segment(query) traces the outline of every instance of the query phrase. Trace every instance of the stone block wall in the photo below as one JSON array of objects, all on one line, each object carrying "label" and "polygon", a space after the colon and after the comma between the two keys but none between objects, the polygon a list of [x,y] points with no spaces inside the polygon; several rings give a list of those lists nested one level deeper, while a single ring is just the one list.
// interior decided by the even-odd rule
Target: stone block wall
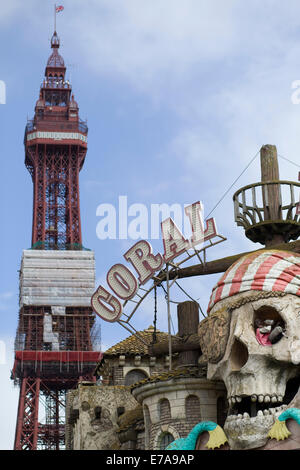
[{"label": "stone block wall", "polygon": [[148,356],[143,357],[137,362],[137,356],[117,356],[106,360],[108,365],[104,368],[104,372],[102,378],[103,384],[108,385],[125,385],[126,374],[130,371],[134,369],[144,372],[145,376],[148,377],[155,373],[159,373],[168,370],[169,363],[167,357],[157,358],[152,358]]},{"label": "stone block wall", "polygon": [[109,450],[113,445],[119,446],[118,436],[116,432],[118,428],[117,421],[118,417],[117,410],[122,407],[127,411],[136,408],[138,404],[127,387],[119,386],[108,386],[86,385],[80,384],[77,389],[67,394],[66,418],[67,424],[67,448],[74,450]]},{"label": "stone block wall", "polygon": [[217,401],[219,397],[225,396],[226,392],[224,385],[220,383],[212,383],[206,379],[200,378],[189,378],[183,377],[179,379],[148,383],[140,386],[133,390],[133,394],[138,401],[143,407],[145,423],[145,447],[154,450],[160,449],[160,440],[164,434],[169,433],[176,439],[180,437],[186,437],[193,427],[201,421],[210,421],[217,422]]}]

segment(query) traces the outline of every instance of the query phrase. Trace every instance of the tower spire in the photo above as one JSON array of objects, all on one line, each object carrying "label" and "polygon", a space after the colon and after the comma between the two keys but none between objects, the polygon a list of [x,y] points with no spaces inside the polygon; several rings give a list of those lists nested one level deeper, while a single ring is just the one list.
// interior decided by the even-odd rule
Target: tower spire
[{"label": "tower spire", "polygon": [[[12,378],[20,385],[20,391],[14,450],[65,449],[65,399],[68,391],[76,386],[80,380],[94,381],[93,373],[100,353],[93,350],[93,340],[92,330],[95,320],[90,301],[95,288],[94,252],[85,250],[82,245],[79,192],[79,173],[84,163],[87,147],[87,124],[80,120],[78,106],[71,93],[71,85],[65,79],[65,63],[59,52],[59,39],[55,30],[51,40],[52,51],[46,66],[45,77],[39,91],[33,119],[27,122],[24,141],[25,151],[25,163],[33,182],[33,212],[31,249],[23,250],[20,273],[19,318],[15,344],[15,360]],[[39,408],[44,405],[44,413],[39,418]]]},{"label": "tower spire", "polygon": [[[72,88],[69,82],[65,80],[66,67],[62,56],[58,53],[59,45],[59,39],[55,31],[51,40],[52,53],[48,59],[45,71],[45,78],[41,86],[39,98],[36,105],[34,119],[27,124],[25,139],[26,165],[33,177],[35,193],[33,217],[32,247],[46,249],[81,249],[82,246],[78,180],[80,171],[84,162],[87,149],[87,126],[79,117],[79,108],[72,95]],[[38,160],[33,156],[40,151],[40,157]]]}]

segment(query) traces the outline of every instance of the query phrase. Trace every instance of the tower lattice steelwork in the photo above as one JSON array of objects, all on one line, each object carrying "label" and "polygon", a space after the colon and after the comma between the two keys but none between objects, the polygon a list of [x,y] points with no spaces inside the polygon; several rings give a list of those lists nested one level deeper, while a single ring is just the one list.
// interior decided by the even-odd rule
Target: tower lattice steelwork
[{"label": "tower lattice steelwork", "polygon": [[32,248],[23,251],[20,273],[20,302],[19,319],[15,344],[15,358],[12,377],[20,387],[20,391],[14,448],[18,450],[51,449],[58,450],[64,448],[65,430],[65,417],[64,413],[66,392],[76,386],[80,380],[94,380],[93,372],[100,355],[99,350],[95,319],[89,302],[94,290],[95,278],[94,253],[82,247],[79,196],[79,173],[83,165],[87,150],[87,123],[79,119],[79,109],[72,93],[71,85],[66,79],[66,67],[59,51],[60,41],[55,31],[51,40],[52,52],[48,60],[33,119],[27,122],[25,133],[25,164],[30,173],[33,183]]}]

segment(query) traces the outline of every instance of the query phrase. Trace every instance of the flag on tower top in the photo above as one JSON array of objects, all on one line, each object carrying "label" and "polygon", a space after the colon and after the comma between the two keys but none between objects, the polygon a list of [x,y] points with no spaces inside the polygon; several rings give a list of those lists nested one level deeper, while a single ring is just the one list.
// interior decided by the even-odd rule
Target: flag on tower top
[{"label": "flag on tower top", "polygon": [[60,12],[64,10],[64,7],[61,5],[56,7],[56,12]]}]

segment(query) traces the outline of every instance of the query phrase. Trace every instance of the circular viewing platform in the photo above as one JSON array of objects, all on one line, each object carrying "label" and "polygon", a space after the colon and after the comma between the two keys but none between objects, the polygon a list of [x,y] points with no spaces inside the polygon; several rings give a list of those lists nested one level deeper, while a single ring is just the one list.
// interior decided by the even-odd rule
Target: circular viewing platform
[{"label": "circular viewing platform", "polygon": [[251,241],[260,243],[266,245],[277,239],[286,242],[297,239],[300,235],[300,208],[299,195],[300,183],[288,181],[275,180],[277,181],[271,181],[261,182],[245,186],[237,191],[233,196],[234,206],[235,220],[238,226],[242,226],[245,230],[245,234]]}]

